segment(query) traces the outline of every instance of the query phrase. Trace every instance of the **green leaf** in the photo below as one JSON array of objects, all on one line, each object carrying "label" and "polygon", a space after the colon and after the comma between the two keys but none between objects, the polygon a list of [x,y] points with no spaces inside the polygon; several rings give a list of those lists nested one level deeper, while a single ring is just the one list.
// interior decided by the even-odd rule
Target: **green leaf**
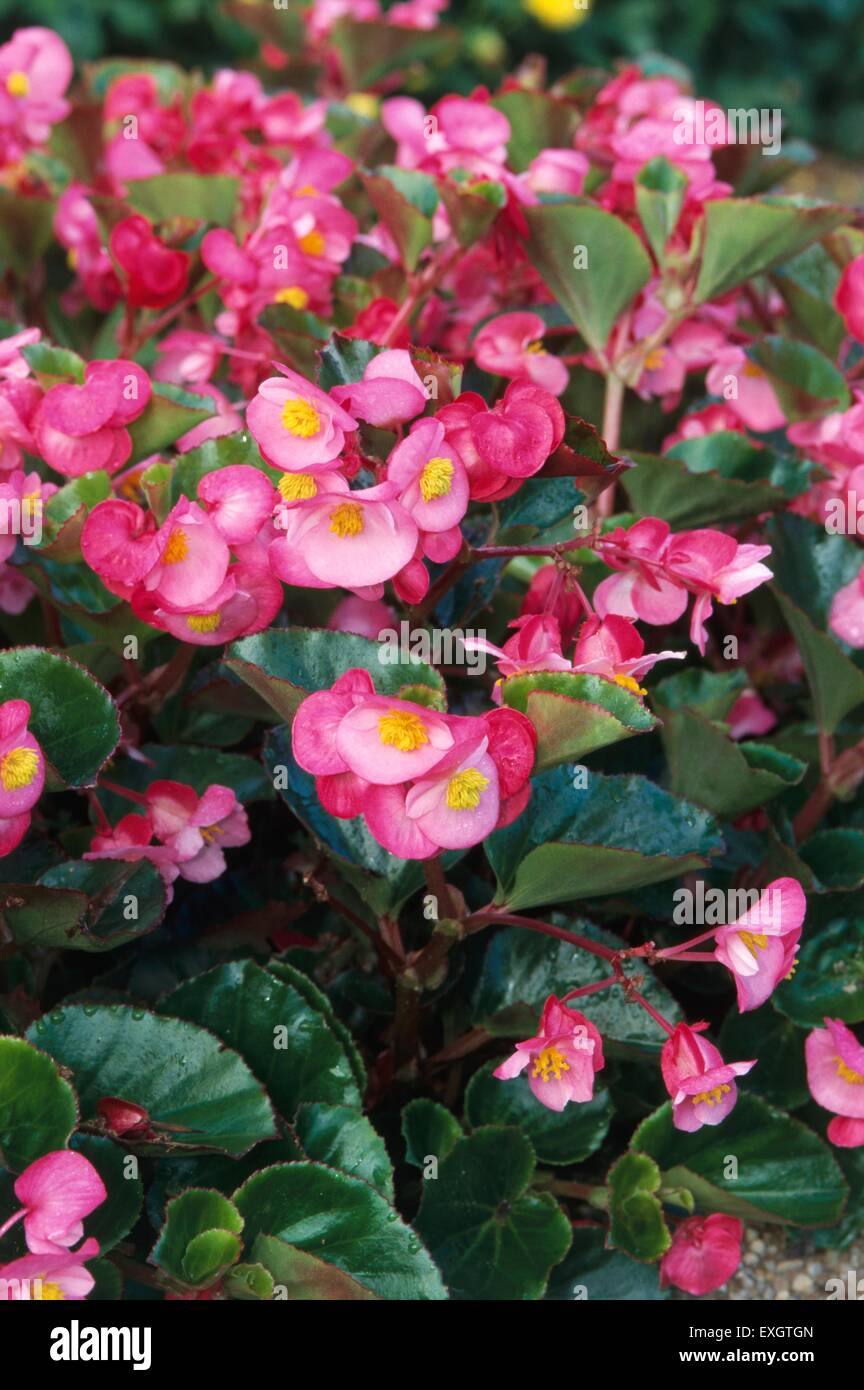
[{"label": "green leaf", "polygon": [[49,249],[54,239],[53,225],[54,201],[49,197],[37,197],[16,192],[5,187],[0,189],[0,264],[4,271],[9,270],[20,276],[25,276],[34,269]]},{"label": "green leaf", "polygon": [[95,505],[111,495],[110,479],[104,471],[85,474],[68,482],[49,498],[44,507],[44,523],[43,538],[37,552],[62,562],[81,560],[80,537],[86,517]]},{"label": "green leaf", "polygon": [[232,224],[240,182],[239,178],[209,173],[173,172],[128,180],[126,196],[131,206],[154,222],[168,221],[180,216],[224,226]]},{"label": "green leaf", "polygon": [[482,1300],[537,1299],[543,1295],[551,1268],[565,1256],[571,1243],[570,1223],[551,1194],[529,1191],[535,1167],[534,1151],[528,1139],[516,1128],[489,1126],[457,1142],[449,1156],[440,1163],[437,1178],[425,1182],[416,1226],[442,1270],[453,1298]]},{"label": "green leaf", "polygon": [[242,1059],[206,1030],[182,1021],[121,1005],[70,1005],[54,1010],[31,1026],[27,1036],[73,1074],[84,1120],[96,1119],[98,1101],[104,1097],[122,1098],[146,1108],[154,1124],[166,1127],[167,1136],[135,1147],[147,1152],[183,1151],[204,1152],[214,1149],[238,1155],[276,1134],[270,1101]]},{"label": "green leaf", "polygon": [[455,1116],[442,1105],[428,1098],[420,1097],[411,1101],[402,1109],[401,1128],[406,1147],[406,1161],[423,1170],[428,1159],[435,1158],[439,1163],[449,1155],[457,1141],[464,1136],[462,1128]]},{"label": "green leaf", "polygon": [[791,421],[820,418],[830,412],[847,410],[851,399],[843,374],[827,356],[813,345],[776,335],[769,335],[756,341],[749,350],[749,356],[764,370],[774,389],[786,417]]},{"label": "green leaf", "polygon": [[814,626],[809,617],[780,590],[771,586],[800,653],[811,691],[816,719],[824,733],[833,734],[844,717],[864,701],[864,674],[844,654],[834,639]]},{"label": "green leaf", "polygon": [[[685,797],[716,815],[735,819],[799,783],[807,770],[806,764],[768,745],[751,742],[740,744],[731,739],[725,726],[720,726],[693,710],[682,709],[677,711],[662,711],[662,739],[669,765],[671,790],[677,795]],[[705,766],[711,767],[710,779],[705,776]]]},{"label": "green leaf", "polygon": [[50,767],[67,787],[93,786],[101,768],[116,748],[120,731],[115,707],[110,695],[85,669],[67,658],[33,645],[0,651],[0,700],[25,699],[31,704],[31,714],[28,726],[42,748]]},{"label": "green leaf", "polygon": [[855,917],[835,920],[815,934],[808,933],[799,947],[797,967],[791,979],[782,982],[772,997],[773,1005],[800,1027],[823,1027],[825,1017],[839,1018],[850,1025],[864,1021],[864,919]]},{"label": "green leaf", "polygon": [[304,1102],[298,1108],[294,1126],[304,1152],[310,1158],[364,1179],[383,1194],[391,1203],[394,1199],[393,1171],[384,1141],[367,1118],[358,1110],[349,1106]]},{"label": "green leaf", "polygon": [[357,1107],[362,1103],[349,1056],[325,1014],[312,1007],[298,990],[250,960],[226,963],[179,986],[161,1001],[160,1011],[205,1027],[241,1056],[264,1086],[282,1115],[290,1120],[301,1101],[322,1101]]},{"label": "green leaf", "polygon": [[[364,1180],[306,1161],[275,1165],[258,1172],[235,1192],[234,1201],[244,1218],[247,1243],[252,1243],[254,1259],[263,1259],[256,1239],[263,1235],[272,1235],[340,1269],[378,1297],[395,1300],[439,1300],[447,1297],[440,1276],[428,1253],[386,1199]],[[278,1281],[278,1273],[264,1260]]]},{"label": "green leaf", "polygon": [[[250,756],[216,749],[185,744],[165,744],[145,743],[141,748],[146,764],[127,759],[111,771],[111,780],[134,791],[143,792],[152,781],[160,778],[180,781],[192,786],[199,796],[213,783],[230,787],[243,804],[272,799],[274,795],[272,782],[256,759]],[[120,816],[128,811],[128,802],[106,791],[101,797],[108,814]]]},{"label": "green leaf", "polygon": [[461,180],[455,175],[441,181],[441,195],[452,230],[459,244],[467,249],[473,246],[487,234],[507,201],[507,192],[502,183],[489,180]]},{"label": "green leaf", "polygon": [[658,1260],[671,1245],[671,1238],[664,1219],[662,1206],[655,1194],[661,1186],[661,1173],[656,1163],[644,1153],[630,1151],[624,1153],[613,1166],[608,1175],[610,1225],[609,1244],[646,1263]]},{"label": "green leaf", "polygon": [[726,1016],[718,1039],[722,1055],[742,1058],[759,1057],[759,1063],[747,1075],[737,1078],[738,1087],[758,1095],[770,1104],[788,1110],[797,1109],[809,1099],[804,1056],[804,1039],[799,1029],[778,1014],[769,1003],[742,1015],[732,1008]]},{"label": "green leaf", "polygon": [[[473,1001],[473,1022],[495,1036],[523,1038],[534,1035],[538,1018],[548,994],[560,995],[609,976],[609,964],[599,957],[556,938],[514,927],[497,932],[487,951]],[[629,1003],[619,988],[592,994],[579,1001],[578,1008],[599,1029],[608,1053],[618,1057],[656,1055],[664,1039],[655,1023],[639,1005]],[[640,961],[637,972],[644,978],[639,990],[652,1006],[674,1023],[681,1015],[675,1000]],[[551,923],[575,931],[613,949],[621,949],[621,939],[587,922],[553,913]],[[634,973],[624,965],[625,975]]]},{"label": "green leaf", "polygon": [[569,148],[580,119],[575,107],[567,102],[558,100],[546,93],[525,88],[514,89],[494,95],[489,104],[507,117],[511,127],[507,161],[508,167],[519,173],[523,173],[542,150],[552,148]]},{"label": "green leaf", "polygon": [[73,1136],[70,1147],[83,1154],[96,1169],[106,1188],[107,1198],[84,1221],[84,1235],[97,1239],[103,1255],[129,1234],[139,1218],[143,1200],[143,1184],[139,1176],[130,1169],[130,1159],[122,1147],[108,1137],[79,1133]]},{"label": "green leaf", "polygon": [[264,473],[274,482],[278,482],[281,472],[266,466],[253,436],[244,430],[237,433],[208,440],[197,447],[179,456],[172,477],[172,505],[184,496],[194,501],[198,495],[198,487],[202,479],[210,473],[228,466],[240,465],[251,466]]},{"label": "green leaf", "polygon": [[705,205],[705,241],[695,295],[696,302],[704,302],[716,298],[756,275],[793,257],[806,246],[840,225],[849,217],[845,209],[827,204],[805,205],[789,199],[728,199],[711,201]]},{"label": "green leaf", "polygon": [[393,238],[404,266],[410,271],[415,270],[421,254],[431,244],[433,237],[432,217],[438,202],[438,193],[434,181],[428,175],[412,170],[398,170],[385,168],[375,173],[361,173],[361,180],[368,196],[380,219]]},{"label": "green leaf", "polygon": [[428,32],[389,24],[382,21],[362,22],[347,18],[339,18],[330,32],[329,40],[338,54],[341,72],[349,91],[366,91],[390,73],[403,70],[416,63],[429,61],[434,57],[442,60],[448,51],[455,56],[459,50],[460,38],[454,29],[441,25]]},{"label": "green leaf", "polygon": [[60,1073],[53,1059],[23,1039],[3,1035],[0,1039],[0,1166],[19,1172],[44,1154],[64,1148],[78,1120],[78,1106],[72,1086]]},{"label": "green leaf", "polygon": [[269,1277],[274,1301],[375,1301],[377,1296],[340,1268],[276,1237],[260,1234],[254,1242],[253,1254]]},{"label": "green leaf", "polygon": [[349,1060],[357,1090],[362,1095],[365,1091],[367,1084],[366,1070],[358,1049],[348,1028],[335,1013],[330,999],[313,981],[309,976],[287,962],[271,958],[267,967],[269,973],[296,990],[310,1008],[327,1019],[333,1033],[341,1041]]},{"label": "green leaf", "polygon": [[657,156],[645,164],[636,177],[634,184],[637,212],[658,264],[662,262],[667,241],[676,228],[687,187],[687,178],[681,169],[662,156]]},{"label": "green leaf", "polygon": [[129,462],[134,463],[171,446],[183,435],[216,413],[215,408],[209,399],[164,382],[154,382],[152,395],[142,414],[128,427],[132,442],[132,452]]},{"label": "green leaf", "polygon": [[[568,202],[540,205],[523,209],[531,233],[526,248],[527,256],[588,344],[596,351],[603,350],[615,320],[650,279],[652,272],[651,261],[637,235],[620,218],[593,206]],[[588,263],[581,269],[574,268],[574,260],[584,246]]]},{"label": "green leaf", "polygon": [[772,545],[770,563],[777,587],[805,613],[818,628],[826,629],[833,600],[837,590],[857,577],[861,564],[861,550],[853,539],[844,535],[827,533],[824,525],[791,513],[774,516],[768,523],[766,540]]},{"label": "green leaf", "polygon": [[562,1112],[556,1112],[541,1104],[529,1089],[524,1076],[509,1082],[502,1082],[491,1074],[499,1062],[494,1059],[482,1066],[471,1078],[465,1096],[465,1116],[473,1129],[486,1125],[513,1125],[522,1130],[530,1140],[539,1162],[555,1165],[567,1165],[581,1162],[597,1149],[605,1138],[613,1113],[608,1091],[600,1090],[587,1102],[567,1105]]},{"label": "green leaf", "polygon": [[3,919],[14,940],[21,946],[100,952],[115,949],[153,929],[161,921],[166,909],[165,887],[157,869],[147,862],[101,861],[65,861],[47,870],[36,884],[4,884],[5,904],[2,909]]},{"label": "green leaf", "polygon": [[[224,1291],[229,1298],[243,1300],[272,1300],[274,1290],[273,1274],[260,1263],[240,1263],[235,1265],[226,1272],[223,1282]],[[271,1238],[258,1238],[266,1240]]]},{"label": "green leaf", "polygon": [[206,1287],[213,1283],[227,1267],[236,1262],[242,1247],[238,1236],[243,1230],[243,1219],[233,1202],[215,1190],[198,1188],[187,1190],[168,1203],[164,1225],[150,1258],[172,1278],[190,1287]]},{"label": "green leaf", "polygon": [[642,516],[654,516],[666,521],[673,527],[694,528],[738,521],[787,506],[788,498],[779,484],[779,470],[770,449],[757,449],[740,435],[724,431],[697,439],[681,441],[666,456],[633,453],[634,466],[622,475],[621,482],[632,509]]},{"label": "green leaf", "polygon": [[727,672],[715,672],[699,668],[688,668],[665,678],[654,687],[655,703],[668,711],[683,709],[697,710],[704,718],[713,721],[726,719],[738,697],[747,686],[747,674],[742,668],[736,668]]},{"label": "green leaf", "polygon": [[573,1231],[573,1243],[570,1252],[552,1274],[546,1299],[559,1301],[638,1300],[660,1300],[665,1296],[659,1289],[657,1266],[640,1263],[619,1252],[607,1249],[603,1228],[577,1225]]},{"label": "green leaf", "polygon": [[852,828],[836,827],[816,832],[799,848],[798,853],[815,875],[814,891],[848,891],[864,886],[864,831]]},{"label": "green leaf", "polygon": [[360,381],[368,364],[382,350],[378,345],[362,339],[344,336],[334,331],[319,352],[320,366],[319,384],[323,390],[330,390],[333,386],[352,384]]},{"label": "green leaf", "polygon": [[596,675],[566,672],[535,672],[507,678],[501,687],[502,702],[527,715],[536,729],[538,738],[534,771],[540,772],[564,762],[570,762],[607,745],[653,729],[657,722],[638,696],[612,681]]},{"label": "green leaf", "polygon": [[673,796],[645,778],[636,776],[606,776],[591,771],[584,789],[573,786],[572,770],[560,767],[532,779],[532,796],[526,811],[512,825],[494,833],[485,843],[487,856],[499,882],[495,903],[512,911],[560,901],[605,895],[671,878],[707,864],[710,856],[723,847],[715,821],[703,810]]},{"label": "green leaf", "polygon": [[361,667],[371,673],[377,693],[396,696],[406,684],[429,686],[444,701],[444,684],[437,671],[422,662],[400,657],[394,664],[386,660],[392,653],[382,644],[358,635],[319,629],[286,628],[269,630],[234,642],[228,648],[226,665],[275,709],[282,719],[290,722],[307,693],[329,688],[348,667]]},{"label": "green leaf", "polygon": [[[632,1138],[632,1146],[651,1155],[664,1171],[664,1185],[690,1187],[701,1210],[724,1212],[748,1220],[809,1226],[828,1225],[840,1218],[847,1189],[841,1171],[825,1143],[805,1125],[751,1095],[741,1094],[732,1112],[717,1127],[705,1126],[691,1134],[673,1128],[671,1104],[665,1104],[641,1124]],[[737,1176],[731,1177],[730,1155],[736,1160]]]},{"label": "green leaf", "polygon": [[41,385],[46,389],[60,381],[70,381],[80,384],[84,384],[85,360],[75,352],[43,342],[22,347],[22,354]]}]

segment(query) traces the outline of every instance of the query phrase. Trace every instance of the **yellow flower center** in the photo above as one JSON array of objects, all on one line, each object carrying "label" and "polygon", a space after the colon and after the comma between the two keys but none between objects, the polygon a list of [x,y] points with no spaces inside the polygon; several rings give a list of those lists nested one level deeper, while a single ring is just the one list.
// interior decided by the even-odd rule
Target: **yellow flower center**
[{"label": "yellow flower center", "polygon": [[618,674],[614,676],[614,682],[620,686],[640,696],[646,696],[647,690],[639,686],[637,682],[633,677],[622,674]]},{"label": "yellow flower center", "polygon": [[314,498],[318,492],[318,486],[315,478],[311,475],[303,473],[285,473],[279,481],[277,489],[283,500],[287,502],[292,502]]},{"label": "yellow flower center", "polygon": [[215,838],[224,834],[224,830],[219,825],[215,824],[201,829],[202,838],[208,843],[214,842]]},{"label": "yellow flower center", "polygon": [[410,711],[393,709],[379,717],[379,738],[382,743],[404,752],[412,752],[429,742],[427,730],[420,716]]},{"label": "yellow flower center", "polygon": [[362,533],[364,529],[363,509],[357,502],[348,502],[338,505],[330,514],[330,531],[341,538],[352,538]]},{"label": "yellow flower center", "polygon": [[758,959],[757,951],[765,949],[768,943],[768,939],[767,935],[751,933],[745,930],[738,931],[738,936],[751,953],[754,959]]},{"label": "yellow flower center", "polygon": [[171,534],[162,556],[163,564],[171,565],[181,562],[187,558],[189,552],[187,539],[183,530],[177,527]]},{"label": "yellow flower center", "polygon": [[27,747],[11,749],[0,761],[0,781],[5,792],[21,789],[31,785],[39,769],[39,754],[34,750]]},{"label": "yellow flower center", "polygon": [[840,1057],[836,1056],[834,1060],[836,1064],[838,1074],[844,1081],[856,1084],[864,1084],[864,1076],[848,1067]]},{"label": "yellow flower center", "polygon": [[538,1078],[547,1083],[550,1079],[561,1079],[564,1072],[569,1071],[571,1067],[560,1051],[552,1045],[543,1049],[535,1058],[532,1076]]},{"label": "yellow flower center", "polygon": [[300,237],[299,244],[300,248],[305,254],[316,257],[321,256],[325,248],[325,241],[323,236],[317,229],[313,229],[301,238]]},{"label": "yellow flower center", "polygon": [[298,286],[289,286],[276,291],[273,302],[277,304],[286,304],[297,310],[303,310],[307,307],[309,300],[309,295],[304,289]]},{"label": "yellow flower center", "polygon": [[720,1101],[721,1096],[729,1092],[731,1088],[728,1084],[721,1084],[707,1091],[700,1093],[692,1098],[694,1105],[704,1102],[712,1106]]},{"label": "yellow flower center", "polygon": [[40,1276],[38,1282],[34,1280],[34,1299],[44,1301],[60,1301],[65,1300],[65,1294],[59,1284],[53,1281],[43,1281]]},{"label": "yellow flower center", "polygon": [[283,407],[281,415],[281,422],[286,431],[298,438],[310,438],[319,432],[321,427],[321,418],[317,410],[309,401],[299,397],[287,400]]},{"label": "yellow flower center", "polygon": [[73,271],[77,269],[78,261],[79,257],[78,252],[75,248],[70,248],[67,252],[66,260],[67,262],[67,266]]},{"label": "yellow flower center", "polygon": [[467,768],[450,778],[447,786],[446,803],[450,810],[475,810],[479,805],[482,791],[489,785],[489,779],[476,769]]},{"label": "yellow flower center", "polygon": [[423,501],[428,502],[434,498],[448,495],[451,489],[454,469],[452,460],[447,457],[433,457],[428,460],[422,471],[420,479],[420,490]]},{"label": "yellow flower center", "polygon": [[207,614],[192,614],[187,617],[187,625],[190,630],[200,633],[209,633],[218,628],[222,617],[220,609]]},{"label": "yellow flower center", "polygon": [[658,348],[648,353],[645,359],[645,369],[649,371],[655,371],[660,369],[663,365],[666,355],[666,350],[662,348]]},{"label": "yellow flower center", "polygon": [[744,376],[752,378],[761,378],[764,374],[763,369],[757,364],[749,360],[744,364]]},{"label": "yellow flower center", "polygon": [[364,118],[373,119],[377,116],[380,106],[380,99],[371,93],[359,92],[349,94],[345,99],[345,104],[356,114]]},{"label": "yellow flower center", "polygon": [[318,196],[318,190],[311,184],[308,183],[296,190],[297,196]]},{"label": "yellow flower center", "polygon": [[541,340],[536,340],[529,343],[526,347],[525,351],[530,354],[535,355],[545,355],[545,350]]},{"label": "yellow flower center", "polygon": [[8,74],[5,84],[7,93],[14,98],[23,98],[29,95],[30,87],[30,80],[25,72],[17,70]]}]

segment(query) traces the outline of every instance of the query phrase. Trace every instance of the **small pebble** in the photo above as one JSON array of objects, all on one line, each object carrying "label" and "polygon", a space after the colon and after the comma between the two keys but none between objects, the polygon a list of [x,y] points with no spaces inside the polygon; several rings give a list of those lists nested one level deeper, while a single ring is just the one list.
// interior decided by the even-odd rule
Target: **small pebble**
[{"label": "small pebble", "polygon": [[794,1292],[802,1294],[812,1293],[814,1289],[814,1282],[810,1275],[805,1273],[799,1273],[794,1278],[792,1282],[792,1288]]}]

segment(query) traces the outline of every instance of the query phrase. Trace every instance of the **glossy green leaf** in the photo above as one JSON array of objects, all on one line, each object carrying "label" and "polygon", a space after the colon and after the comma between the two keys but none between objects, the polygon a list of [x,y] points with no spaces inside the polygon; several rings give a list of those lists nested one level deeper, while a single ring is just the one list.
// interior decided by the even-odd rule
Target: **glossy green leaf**
[{"label": "glossy green leaf", "polygon": [[404,266],[410,271],[415,271],[421,253],[431,244],[433,236],[432,217],[438,202],[438,195],[434,181],[427,175],[415,170],[384,169],[361,176],[366,193],[379,218],[393,238]]},{"label": "glossy green leaf", "polygon": [[637,213],[658,263],[662,261],[666,244],[677,225],[688,181],[683,171],[663,156],[657,156],[645,164],[636,177],[634,184]]},{"label": "glossy green leaf", "polygon": [[167,221],[181,216],[215,224],[224,227],[232,223],[240,182],[238,178],[212,173],[172,172],[127,180],[127,199],[133,208],[154,222]]},{"label": "glossy green leaf", "polygon": [[750,1058],[758,1055],[758,1065],[736,1081],[738,1088],[759,1095],[770,1104],[789,1110],[797,1109],[809,1099],[804,1056],[804,1033],[775,1011],[770,1002],[760,1008],[740,1015],[734,1007],[727,1014],[719,1035],[719,1046],[723,1057]]},{"label": "glossy green leaf", "polygon": [[154,382],[152,396],[141,415],[128,427],[132,442],[132,454],[129,461],[135,463],[173,445],[180,437],[215,413],[215,408],[209,399],[164,382]]},{"label": "glossy green leaf", "polygon": [[401,1128],[406,1150],[406,1161],[416,1167],[423,1169],[430,1158],[440,1162],[447,1157],[458,1140],[463,1137],[463,1130],[455,1116],[441,1104],[425,1097],[419,1097],[407,1103],[402,1112]]},{"label": "glossy green leaf", "polygon": [[638,696],[612,681],[596,675],[566,672],[536,672],[509,677],[501,686],[502,702],[528,716],[537,731],[536,773],[565,762],[571,762],[600,748],[654,728],[657,722]]},{"label": "glossy green leaf", "polygon": [[[751,742],[740,744],[733,741],[725,728],[710,721],[694,710],[662,711],[662,738],[670,769],[670,787],[673,792],[703,806],[715,815],[736,818],[761,805],[800,782],[806,771],[806,764],[767,745]],[[705,777],[706,764],[711,767],[711,777]]]},{"label": "glossy green leaf", "polygon": [[606,1136],[613,1112],[608,1092],[599,1088],[589,1102],[568,1104],[562,1112],[556,1112],[543,1105],[535,1098],[526,1081],[527,1073],[506,1083],[491,1075],[499,1061],[495,1059],[482,1065],[470,1080],[465,1097],[465,1112],[468,1123],[475,1129],[485,1125],[515,1125],[529,1137],[539,1162],[555,1165],[567,1165],[581,1162],[598,1148]]},{"label": "glossy green leaf", "polygon": [[301,1146],[309,1158],[366,1180],[392,1202],[394,1198],[392,1166],[383,1140],[371,1123],[360,1111],[349,1106],[304,1102],[298,1108],[294,1125]]},{"label": "glossy green leaf", "polygon": [[798,949],[798,962],[791,979],[782,982],[772,997],[775,1007],[801,1027],[823,1027],[825,1017],[838,1018],[851,1025],[864,1021],[864,918],[839,918],[817,932],[807,929]]},{"label": "glossy green leaf", "polygon": [[546,1299],[558,1301],[589,1301],[593,1303],[599,1300],[631,1301],[662,1300],[665,1296],[659,1287],[657,1266],[643,1264],[618,1251],[607,1249],[603,1227],[576,1225],[573,1231],[573,1245],[563,1262],[553,1270]]},{"label": "glossy green leaf", "polygon": [[96,1169],[106,1188],[107,1197],[84,1221],[84,1238],[96,1238],[103,1255],[129,1234],[139,1218],[143,1199],[143,1184],[131,1158],[120,1145],[107,1137],[91,1134],[78,1133],[72,1137],[70,1147],[83,1154]]},{"label": "glossy green leaf", "polygon": [[78,1107],[75,1094],[68,1080],[60,1074],[54,1059],[24,1040],[16,1037],[2,1036],[0,1040],[0,1166],[19,1172],[29,1164],[46,1153],[65,1147],[78,1119]]},{"label": "glossy green leaf", "polygon": [[715,299],[755,275],[788,260],[809,244],[840,225],[849,216],[844,209],[826,204],[809,205],[789,199],[723,199],[707,203],[705,209],[705,241],[695,295],[697,303]]},{"label": "glossy green leaf", "polygon": [[818,629],[804,612],[775,586],[774,592],[786,623],[790,630],[801,655],[813,700],[815,714],[821,728],[827,734],[833,734],[844,717],[864,701],[864,673],[849,660],[832,637]]},{"label": "glossy green leaf", "polygon": [[627,1151],[617,1160],[607,1176],[610,1215],[609,1244],[644,1262],[657,1261],[671,1245],[671,1237],[664,1218],[662,1206],[656,1195],[661,1183],[661,1173],[656,1163],[644,1153]]},{"label": "glossy green leaf", "polygon": [[230,1200],[217,1191],[198,1188],[187,1190],[168,1203],[164,1225],[152,1253],[152,1260],[173,1279],[192,1287],[206,1287],[213,1283],[225,1269],[236,1261],[241,1251],[239,1236],[243,1229],[243,1218]]},{"label": "glossy green leaf", "polygon": [[254,1242],[253,1255],[269,1277],[273,1301],[374,1301],[378,1296],[336,1265],[273,1236],[259,1235]]},{"label": "glossy green leaf", "polygon": [[146,862],[74,860],[59,864],[46,871],[36,883],[9,884],[4,886],[7,896],[3,916],[13,938],[20,946],[99,952],[115,949],[157,927],[166,910],[165,886],[157,868]]},{"label": "glossy green leaf", "polygon": [[847,410],[851,398],[843,374],[828,357],[813,345],[775,335],[768,335],[750,346],[749,355],[767,375],[788,420],[793,421],[823,417],[830,412]]},{"label": "glossy green leaf", "polygon": [[636,466],[623,473],[621,481],[631,507],[640,515],[660,517],[674,527],[686,529],[728,523],[782,508],[789,502],[780,484],[782,476],[769,449],[757,450],[740,436],[727,432],[719,432],[700,439],[683,441],[663,456],[635,452],[632,456]]},{"label": "glossy green leaf", "polygon": [[74,788],[93,785],[100,770],[117,745],[120,731],[115,706],[108,692],[82,667],[67,658],[33,645],[0,651],[0,701],[25,698],[32,707],[28,727],[40,744],[48,763],[62,783]]}]

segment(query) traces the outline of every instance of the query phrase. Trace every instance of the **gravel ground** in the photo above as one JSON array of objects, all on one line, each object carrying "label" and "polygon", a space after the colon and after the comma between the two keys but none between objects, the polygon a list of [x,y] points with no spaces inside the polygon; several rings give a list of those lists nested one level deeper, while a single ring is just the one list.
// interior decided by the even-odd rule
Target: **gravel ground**
[{"label": "gravel ground", "polygon": [[[742,1262],[734,1277],[721,1289],[698,1300],[775,1300],[816,1301],[826,1299],[826,1280],[839,1277],[846,1283],[849,1271],[856,1271],[855,1279],[864,1279],[864,1238],[843,1250],[815,1250],[808,1247],[808,1238],[797,1232],[788,1234],[776,1226],[753,1226],[746,1229]],[[674,1296],[687,1300],[689,1295],[678,1292]]]}]

